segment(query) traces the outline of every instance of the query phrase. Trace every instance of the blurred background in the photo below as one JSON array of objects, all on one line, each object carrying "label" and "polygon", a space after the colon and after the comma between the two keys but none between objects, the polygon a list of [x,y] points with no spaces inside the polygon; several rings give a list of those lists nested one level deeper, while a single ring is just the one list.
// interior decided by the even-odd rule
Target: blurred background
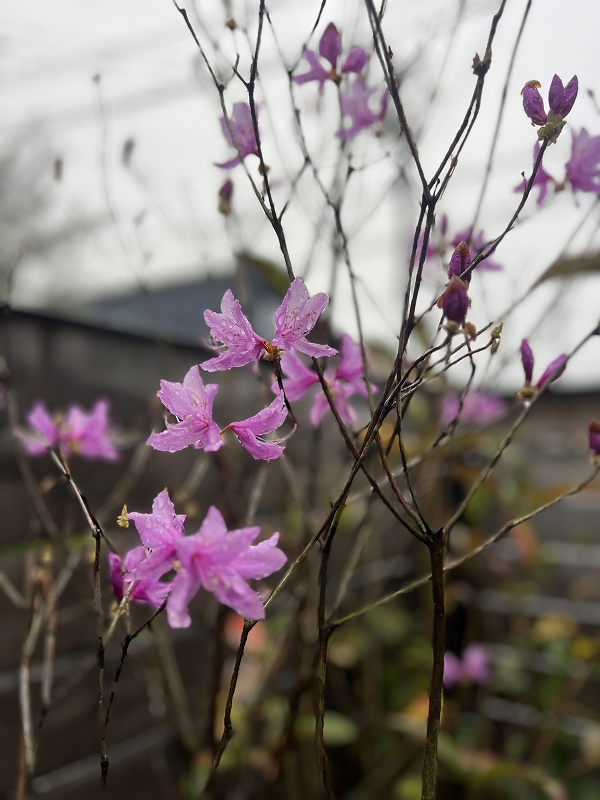
[{"label": "blurred background", "polygon": [[[153,497],[166,485],[193,533],[213,502],[233,527],[244,524],[250,504],[264,537],[278,529],[290,561],[319,526],[345,475],[345,450],[331,418],[313,430],[307,400],[299,404],[299,426],[283,461],[260,466],[237,448],[213,454],[153,452],[143,443],[163,422],[156,394],[161,378],[180,382],[190,366],[209,357],[203,309],[215,309],[230,286],[261,336],[272,336],[273,316],[287,285],[278,243],[240,166],[228,171],[214,166],[233,156],[222,132],[219,96],[181,16],[168,0],[106,0],[101,4],[35,1],[0,7],[0,122],[1,474],[0,602],[4,636],[0,664],[0,791],[8,797],[200,798],[221,721],[241,620],[208,596],[196,598],[191,628],[170,632],[161,618],[132,644],[111,710],[108,789],[100,788],[97,656],[89,540],[84,518],[49,458],[26,460],[10,432],[38,397],[54,410],[107,397],[122,453],[117,465],[73,460],[75,478],[121,553],[136,542],[115,523],[122,506],[147,513]],[[446,689],[440,755],[440,799],[505,797],[592,800],[600,795],[599,599],[600,495],[597,482],[512,533],[448,577],[448,649],[462,665]],[[333,218],[314,175],[342,197],[341,215],[357,286],[373,381],[382,386],[392,366],[420,194],[418,178],[391,108],[378,128],[364,131],[341,151],[335,86],[290,85],[288,72],[304,72],[303,45],[315,50],[326,24],[336,22],[346,53],[352,44],[373,51],[368,21],[361,3],[329,2],[314,33],[319,4],[280,0],[271,7],[262,42],[257,97],[261,136],[275,202],[286,210],[283,220],[294,269],[311,289],[331,294],[328,316],[315,335],[339,347],[341,333],[358,334],[357,320]],[[598,195],[565,188],[538,205],[534,197],[492,258],[502,269],[475,273],[470,318],[479,326],[505,322],[499,354],[482,362],[470,387],[502,398],[495,416],[465,415],[452,437],[415,469],[415,483],[433,521],[448,518],[517,416],[522,373],[517,348],[526,336],[536,353],[536,377],[560,352],[569,352],[599,321]],[[587,0],[510,1],[498,27],[480,115],[438,211],[434,238],[438,251],[425,268],[422,311],[443,291],[452,237],[473,223],[519,26],[528,14],[510,75],[489,181],[476,225],[488,242],[503,231],[517,204],[524,175],[531,175],[536,132],[523,112],[520,91],[526,80],[539,79],[545,98],[553,75],[580,77],[579,96],[560,139],[546,154],[543,167],[561,184],[575,131],[600,136],[598,44],[600,6]],[[430,662],[429,591],[425,585],[343,625],[331,638],[326,704],[326,745],[339,798],[417,798]],[[317,554],[252,632],[234,710],[237,732],[226,753],[215,798],[319,798],[321,789],[314,756],[314,657]],[[561,494],[590,473],[587,424],[600,416],[600,338],[596,335],[573,357],[564,376],[548,390],[452,534],[450,555],[463,555],[513,518]],[[496,2],[465,0],[403,4],[389,1],[383,20],[405,106],[427,176],[434,173],[465,113],[475,82],[471,67],[476,52],[483,56]],[[401,588],[428,570],[426,555],[358,483],[333,554],[330,599],[341,617]],[[189,17],[225,90],[227,109],[248,96],[229,65],[247,76],[256,34],[256,3],[187,4]],[[409,458],[419,459],[444,426],[444,399],[463,387],[470,371],[459,368],[414,397],[405,434]],[[219,415],[239,420],[270,400],[271,372],[263,365],[220,375]],[[40,691],[49,674],[48,631],[27,650],[35,592],[66,569],[71,577],[55,608],[52,704],[45,710]],[[19,688],[27,662],[38,742],[35,776],[22,787]],[[110,686],[121,652],[116,640],[107,649],[105,686]],[[293,111],[298,110],[314,170],[306,169]],[[231,208],[224,214],[217,195],[227,177],[233,181]],[[383,81],[375,56],[366,70],[369,86]],[[479,670],[465,661],[468,645],[479,647]],[[357,403],[357,435],[368,418],[367,403]],[[103,601],[108,615],[112,600],[103,561]],[[132,607],[133,623],[148,619],[148,606]],[[435,330],[426,323],[412,356]],[[255,181],[261,182],[253,156],[245,162]]]}]

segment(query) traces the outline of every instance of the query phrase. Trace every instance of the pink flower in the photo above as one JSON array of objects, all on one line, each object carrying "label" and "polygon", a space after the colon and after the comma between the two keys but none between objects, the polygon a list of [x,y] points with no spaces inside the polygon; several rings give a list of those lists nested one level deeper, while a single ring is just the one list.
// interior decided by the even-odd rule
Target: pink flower
[{"label": "pink flower", "polygon": [[[483,392],[472,392],[465,396],[460,413],[460,421],[483,425],[491,424],[502,418],[506,413],[507,404],[502,398]],[[456,420],[460,407],[460,398],[456,393],[445,395],[442,401],[441,421],[443,426],[448,426]]]},{"label": "pink flower", "polygon": [[258,155],[258,148],[252,118],[250,107],[247,103],[236,103],[233,107],[233,112],[230,118],[231,130],[233,134],[233,139],[225,118],[221,119],[221,125],[223,134],[228,144],[232,147],[238,146],[239,154],[229,161],[214,165],[222,169],[228,169],[240,164],[245,157],[252,154]]},{"label": "pink flower", "polygon": [[200,366],[207,371],[225,370],[259,360],[264,350],[267,358],[271,360],[281,352],[288,350],[292,347],[310,356],[317,357],[334,355],[338,352],[329,346],[310,343],[306,339],[307,334],[313,329],[320,315],[330,302],[326,293],[319,293],[312,298],[308,297],[308,291],[302,278],[295,278],[275,314],[276,328],[272,343],[260,337],[253,330],[248,320],[242,312],[239,301],[234,298],[230,290],[225,293],[221,305],[222,313],[206,310],[204,314],[212,339],[223,345],[224,351],[218,356],[205,362]]},{"label": "pink flower", "polygon": [[[536,201],[537,206],[542,205],[548,194],[550,184],[556,188],[556,182],[552,176],[544,170],[542,163],[540,164],[536,173],[532,186],[540,187]],[[515,187],[513,191],[523,193],[529,181],[525,179]],[[534,148],[534,165],[537,160],[540,150],[540,144],[536,141]]]},{"label": "pink flower", "polygon": [[153,501],[152,513],[148,514],[133,512],[127,513],[127,518],[133,522],[140,536],[141,541],[147,552],[147,557],[139,562],[131,572],[132,578],[138,580],[155,579],[172,569],[173,563],[177,556],[177,545],[183,534],[183,525],[185,521],[185,515],[176,515],[173,503],[170,499],[167,490],[162,490]]},{"label": "pink flower", "polygon": [[69,407],[60,427],[61,451],[66,455],[70,452],[77,453],[87,458],[113,461],[118,459],[118,453],[111,441],[111,436],[109,432],[108,402],[104,400],[98,400],[88,414],[81,407],[75,404]]},{"label": "pink flower", "polygon": [[265,441],[259,438],[272,432],[281,426],[287,417],[287,411],[283,391],[279,391],[276,398],[271,404],[254,416],[243,421],[231,423],[225,430],[229,428],[233,431],[244,448],[257,460],[270,460],[278,458],[282,455],[284,447],[276,441]]},{"label": "pink flower", "polygon": [[[547,366],[535,386],[539,388],[558,379],[564,373],[566,366],[567,354],[561,354]],[[525,375],[526,386],[532,383],[534,365],[534,358],[532,350],[527,340],[523,339],[521,344],[520,353]]]},{"label": "pink flower", "polygon": [[189,603],[200,587],[214,594],[217,600],[247,619],[263,619],[265,615],[264,607],[258,595],[247,585],[246,580],[264,578],[281,568],[287,559],[285,555],[277,546],[279,534],[275,533],[268,539],[255,546],[250,545],[260,533],[259,527],[248,527],[228,532],[224,519],[218,510],[211,506],[197,534],[180,538],[177,548],[178,572],[173,582],[167,605],[167,617],[171,627],[188,627],[191,622],[188,610]]},{"label": "pink flower", "polygon": [[141,545],[127,552],[123,561],[117,554],[110,553],[108,557],[109,561],[110,579],[116,598],[120,603],[130,584],[136,580],[129,594],[130,599],[148,603],[155,606],[160,606],[169,592],[171,585],[150,577],[135,579],[130,574],[147,559],[147,552]]},{"label": "pink flower", "polygon": [[[332,365],[325,370],[324,376],[341,418],[347,426],[355,423],[357,414],[347,400],[355,394],[366,396],[367,392],[364,377],[361,349],[348,334],[342,334],[342,357],[336,370]],[[320,382],[315,372],[307,367],[293,353],[285,353],[281,360],[282,369],[286,377],[282,383],[289,401],[294,402],[299,399],[314,385]],[[329,409],[329,404],[324,393],[320,391],[315,398],[311,414],[311,421],[314,426],[318,426]]]},{"label": "pink flower", "polygon": [[[443,258],[450,247],[455,249],[463,242],[470,241],[471,248],[476,252],[482,251],[486,245],[486,238],[482,229],[472,235],[471,228],[466,228],[456,233],[451,239],[447,238],[448,226],[448,218],[446,214],[442,214],[439,228],[435,228],[435,232],[439,234],[435,242],[431,236],[428,242],[426,257],[426,262],[438,257]],[[502,265],[494,261],[490,258],[488,258],[478,264],[476,269],[480,271],[499,271],[503,269]]]},{"label": "pink flower", "polygon": [[566,165],[566,178],[571,184],[573,191],[593,192],[600,195],[600,136],[591,137],[584,127],[578,134],[573,133],[571,157]]},{"label": "pink flower", "polygon": [[310,299],[304,281],[300,278],[296,278],[291,284],[281,304],[275,313],[276,329],[271,345],[286,351],[292,348],[311,357],[326,357],[337,354],[337,350],[326,345],[313,344],[307,341],[306,337],[314,327],[319,317],[329,303],[329,299],[326,293],[319,293]]},{"label": "pink flower", "polygon": [[223,444],[221,439],[219,426],[212,420],[212,409],[214,398],[218,390],[218,385],[214,384],[203,385],[198,366],[194,365],[187,373],[182,384],[161,380],[161,387],[157,395],[165,407],[177,418],[179,422],[167,426],[167,430],[160,433],[152,433],[146,443],[157,450],[176,452],[190,445],[209,452],[218,450]]},{"label": "pink flower", "polygon": [[589,440],[589,446],[595,456],[600,455],[600,422],[593,420],[595,421],[590,422],[588,430]]},{"label": "pink flower", "polygon": [[370,127],[384,118],[387,110],[389,95],[386,87],[381,98],[379,110],[373,111],[369,104],[370,99],[378,92],[378,87],[366,88],[361,78],[356,78],[340,97],[340,105],[342,114],[349,117],[352,123],[350,128],[343,128],[335,134],[344,141],[355,137],[364,129]]},{"label": "pink flower", "polygon": [[482,685],[487,684],[491,678],[491,673],[488,654],[486,649],[482,644],[472,643],[465,648],[462,659],[450,651],[446,652],[444,658],[444,685],[450,689],[462,681],[471,682]]},{"label": "pink flower", "polygon": [[57,445],[59,441],[59,425],[51,416],[43,402],[37,401],[26,415],[26,419],[33,432],[23,432],[20,436],[23,445],[27,453],[32,456],[44,455],[48,449]]},{"label": "pink flower", "polygon": [[319,43],[319,54],[329,62],[330,68],[323,65],[316,53],[304,47],[303,55],[311,68],[308,72],[294,76],[292,80],[299,85],[316,80],[319,84],[319,93],[322,94],[327,80],[339,82],[343,74],[350,73],[359,73],[364,67],[368,60],[368,54],[361,48],[356,46],[352,48],[342,65],[340,74],[336,71],[342,48],[341,37],[335,25],[331,22],[327,27]]},{"label": "pink flower", "polygon": [[109,403],[104,400],[98,400],[88,414],[77,404],[70,405],[65,415],[52,417],[43,402],[36,402],[25,418],[33,430],[20,435],[25,449],[29,455],[36,456],[45,454],[49,448],[58,446],[63,456],[67,458],[72,454],[78,454],[85,458],[112,461],[118,459],[118,453],[113,442],[114,438],[110,428],[108,414]]},{"label": "pink flower", "polygon": [[207,309],[204,313],[205,322],[210,329],[210,335],[212,339],[224,346],[225,350],[222,354],[205,362],[201,365],[202,369],[209,372],[226,370],[234,367],[238,367],[259,359],[263,350],[268,343],[254,332],[248,319],[242,312],[240,304],[229,289],[224,294],[221,304],[221,314]]}]

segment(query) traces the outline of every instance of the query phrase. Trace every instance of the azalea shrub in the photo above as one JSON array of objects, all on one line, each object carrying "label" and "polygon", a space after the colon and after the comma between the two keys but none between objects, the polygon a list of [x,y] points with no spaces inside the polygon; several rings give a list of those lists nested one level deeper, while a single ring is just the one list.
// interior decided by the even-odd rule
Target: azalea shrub
[{"label": "azalea shrub", "polygon": [[[448,212],[446,187],[459,178],[462,151],[479,121],[496,26],[501,23],[503,5],[491,24],[487,49],[473,61],[474,91],[455,137],[434,166],[420,159],[418,133],[407,113],[385,13],[367,0],[358,34],[320,12],[310,36],[297,43],[298,58],[287,63],[290,120],[302,165],[295,174],[268,165],[276,145],[260,78],[263,38],[276,30],[263,2],[253,25],[244,30],[252,44],[250,61],[217,55],[207,27],[175,5],[222,107],[221,132],[207,163],[227,176],[215,200],[227,226],[242,225],[246,209],[236,207],[238,188],[244,182],[279,249],[271,285],[284,288],[269,330],[255,330],[248,300],[228,289],[217,308],[198,308],[209,331],[207,359],[185,365],[177,381],[162,379],[156,389],[160,411],[138,445],[175,461],[188,447],[202,468],[222,475],[227,490],[190,508],[182,488],[171,483],[142,508],[127,499],[119,517],[102,523],[86,499],[77,472],[82,459],[113,462],[126,457],[134,436],[110,421],[108,399],[99,399],[88,413],[75,402],[51,413],[42,400],[10,420],[19,457],[48,459],[57,479],[68,485],[94,538],[93,600],[100,631],[100,685],[105,679],[102,654],[112,638],[123,641],[120,662],[109,698],[102,695],[101,780],[110,781],[109,714],[120,699],[118,679],[135,640],[165,618],[171,629],[192,628],[196,612],[211,620],[205,649],[215,671],[206,691],[206,718],[178,724],[188,761],[177,790],[192,797],[394,797],[402,800],[462,797],[553,797],[585,798],[576,745],[560,740],[558,711],[542,704],[553,686],[565,703],[577,689],[568,679],[577,659],[560,635],[564,666],[543,672],[531,726],[520,736],[490,733],[490,726],[511,722],[507,708],[523,707],[528,695],[511,688],[502,654],[524,648],[555,664],[542,629],[502,633],[493,642],[469,598],[486,586],[494,570],[476,566],[501,539],[517,543],[519,569],[531,569],[532,518],[593,484],[600,468],[600,421],[580,427],[581,459],[590,461],[584,479],[543,497],[527,474],[521,436],[546,395],[598,332],[597,324],[567,346],[558,330],[551,342],[552,358],[536,366],[529,338],[503,340],[520,300],[498,317],[487,313],[480,286],[503,273],[513,230],[563,190],[600,195],[600,139],[577,125],[579,77],[550,79],[547,112],[537,79],[508,96],[521,110],[532,173],[508,193],[512,208],[493,237],[478,224],[481,202],[466,228]],[[364,334],[364,308],[370,300],[368,283],[359,279],[344,208],[355,175],[369,170],[379,158],[410,181],[414,227],[398,267],[402,289],[395,307],[393,345],[379,346]],[[340,306],[335,283],[302,264],[286,219],[306,172],[326,214],[332,257],[347,279],[346,314],[329,313]],[[35,732],[26,692],[23,688],[23,787],[35,770]],[[544,170],[545,153],[569,135],[573,146],[562,183]],[[321,163],[316,138],[320,115],[338,120],[327,141],[337,165]],[[578,272],[577,261],[566,261],[535,278],[520,279],[519,290],[530,294],[547,278]],[[48,591],[33,608],[30,638],[50,622]],[[488,375],[507,366],[520,378],[494,386]],[[598,647],[579,650],[591,676]],[[244,514],[225,501],[227,493],[243,496]],[[563,774],[556,765],[567,749],[573,766]],[[239,417],[225,399],[234,384]],[[554,714],[546,734],[538,733],[545,713]],[[39,515],[49,514],[42,494],[35,495]],[[233,36],[238,27],[233,16],[223,24]],[[308,97],[315,114],[299,110]]]}]

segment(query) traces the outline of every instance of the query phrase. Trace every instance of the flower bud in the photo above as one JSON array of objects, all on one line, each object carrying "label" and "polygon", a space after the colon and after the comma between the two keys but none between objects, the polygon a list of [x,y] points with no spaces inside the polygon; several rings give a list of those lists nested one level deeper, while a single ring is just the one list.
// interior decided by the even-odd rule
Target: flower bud
[{"label": "flower bud", "polygon": [[532,379],[534,364],[534,357],[530,346],[527,340],[523,338],[520,350],[522,363],[525,375],[525,380],[527,384],[530,384]]},{"label": "flower bud", "polygon": [[470,283],[471,277],[471,273],[470,272],[463,276],[463,273],[468,269],[472,262],[468,245],[465,241],[461,241],[455,249],[448,266],[448,275],[450,279],[454,275],[461,277],[464,282]]},{"label": "flower bud", "polygon": [[590,422],[588,432],[589,430],[589,446],[594,456],[600,456],[600,422],[595,420]]},{"label": "flower bud", "polygon": [[572,108],[578,93],[578,81],[577,76],[573,76],[565,88],[561,79],[555,74],[552,81],[549,92],[549,104],[551,112],[564,118],[569,113]]},{"label": "flower bud", "polygon": [[547,121],[547,116],[544,107],[543,99],[538,91],[541,85],[538,81],[534,80],[527,82],[523,88],[521,93],[523,97],[523,105],[525,112],[535,125],[544,125]]},{"label": "flower bud", "polygon": [[452,275],[450,280],[441,299],[441,307],[447,319],[461,325],[464,323],[469,304],[469,299],[467,291],[468,285],[456,275]]}]

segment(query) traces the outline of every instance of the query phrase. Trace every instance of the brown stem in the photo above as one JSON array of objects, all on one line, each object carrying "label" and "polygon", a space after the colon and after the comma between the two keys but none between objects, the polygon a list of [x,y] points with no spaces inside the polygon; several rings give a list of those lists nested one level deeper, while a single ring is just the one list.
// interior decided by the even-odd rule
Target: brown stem
[{"label": "brown stem", "polygon": [[444,572],[444,541],[442,531],[439,531],[429,547],[432,578],[433,616],[433,660],[429,696],[429,706],[424,760],[422,775],[422,789],[421,800],[435,800],[436,794],[437,752],[440,723],[442,698],[445,644]]}]

